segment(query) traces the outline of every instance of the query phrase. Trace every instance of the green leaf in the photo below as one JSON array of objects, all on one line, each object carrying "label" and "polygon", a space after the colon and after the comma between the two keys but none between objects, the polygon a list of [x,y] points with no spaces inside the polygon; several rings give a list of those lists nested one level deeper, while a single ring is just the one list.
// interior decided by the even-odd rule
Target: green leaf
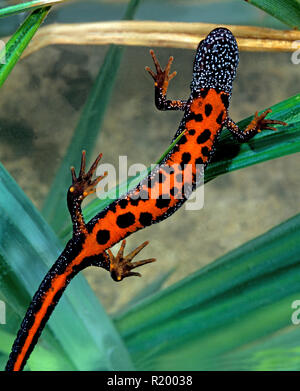
[{"label": "green leaf", "polygon": [[[47,348],[43,347],[40,343],[36,348],[36,354],[32,355],[28,363],[27,368],[29,367],[32,371],[44,370],[45,371],[50,370],[54,371],[58,371],[64,368],[69,371],[77,369],[68,362],[66,355],[60,353],[56,350],[54,350],[52,345],[48,344]],[[14,334],[6,332],[0,327],[0,367],[4,368],[8,356],[15,338]]]},{"label": "green leaf", "polygon": [[0,58],[3,63],[5,58],[5,63],[0,65],[0,87],[1,87],[24,51],[32,38],[47,15],[51,7],[47,7],[33,11],[31,15],[29,15],[23,23],[7,43],[4,49],[0,53]]},{"label": "green leaf", "polygon": [[[222,133],[214,161],[208,167],[205,172],[205,183],[211,180],[219,175],[279,157],[298,152],[300,151],[300,94],[297,95],[277,104],[272,107],[272,119],[282,120],[288,123],[288,126],[280,127],[276,132],[272,131],[264,131],[257,135],[247,143],[241,144],[234,140],[226,128]],[[126,183],[122,183],[108,193],[106,199],[95,199],[86,206],[83,211],[85,219],[89,220],[103,209],[119,196],[125,193],[139,183],[142,175],[134,178],[130,178]],[[61,229],[58,234],[64,242],[69,237],[72,231],[72,226],[68,220],[61,224]],[[238,123],[243,130],[251,120],[252,117],[249,117]],[[169,146],[159,160],[160,162],[170,149]],[[146,171],[143,175],[147,175]]]},{"label": "green leaf", "polygon": [[[0,200],[0,291],[3,299],[10,309],[8,313],[10,319],[6,325],[1,325],[1,330],[16,335],[17,330],[28,306],[31,298],[48,270],[62,250],[61,244],[51,229],[22,191],[0,164],[0,181],[1,185]],[[63,296],[48,323],[39,342],[40,346],[44,346],[54,357],[58,353],[63,356],[66,365],[60,368],[66,370],[71,367],[76,370],[113,370],[132,369],[130,359],[115,328],[81,273],[74,279]],[[45,365],[49,368],[49,360],[44,364],[37,350],[33,352],[29,362],[29,368],[35,367],[35,362],[40,359],[39,369],[43,370]],[[0,339],[0,347],[6,344],[5,340]]]},{"label": "green leaf", "polygon": [[13,15],[19,13],[28,11],[32,11],[38,8],[54,5],[56,4],[65,2],[67,0],[36,0],[34,1],[25,2],[23,3],[14,5],[3,8],[0,9],[0,17],[5,17]]},{"label": "green leaf", "polygon": [[300,0],[246,0],[251,4],[252,4],[268,13],[279,20],[286,24],[292,28],[300,28]]},{"label": "green leaf", "polygon": [[[80,118],[66,153],[62,161],[53,181],[42,211],[43,215],[56,232],[60,231],[63,224],[70,219],[65,204],[60,201],[65,198],[66,189],[70,186],[70,167],[73,166],[77,168],[80,164],[81,151],[85,149],[89,158],[92,154],[95,142],[99,135],[106,110],[114,85],[123,54],[124,47],[110,46],[85,104]],[[123,19],[132,19],[141,0],[131,0],[128,6]]]},{"label": "green leaf", "polygon": [[176,268],[172,268],[160,274],[154,281],[147,285],[135,294],[133,298],[124,305],[123,308],[124,311],[136,305],[137,303],[154,294],[162,289],[162,287],[174,272]]},{"label": "green leaf", "polygon": [[298,340],[300,332],[299,327],[292,325],[291,318],[293,301],[300,298],[300,214],[231,252],[187,278],[137,305],[115,319],[115,324],[123,337],[137,368],[141,370],[240,370],[245,369],[262,370],[299,369],[300,365]]}]

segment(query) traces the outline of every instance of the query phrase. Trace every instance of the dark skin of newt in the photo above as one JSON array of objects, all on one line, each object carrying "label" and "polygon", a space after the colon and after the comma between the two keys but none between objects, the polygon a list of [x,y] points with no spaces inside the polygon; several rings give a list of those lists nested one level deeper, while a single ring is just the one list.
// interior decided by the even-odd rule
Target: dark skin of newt
[{"label": "dark skin of newt", "polygon": [[[158,166],[131,191],[112,203],[87,223],[83,220],[81,205],[84,198],[95,191],[95,187],[103,177],[91,179],[101,158],[100,154],[87,173],[85,169],[85,152],[83,152],[80,171],[77,178],[74,168],[71,169],[72,183],[67,194],[67,201],[73,225],[73,237],[45,277],[33,298],[21,325],[6,367],[7,371],[18,371],[22,370],[55,306],[69,283],[76,274],[86,267],[91,266],[101,267],[110,272],[112,278],[117,282],[129,276],[141,276],[132,270],[156,259],[148,259],[136,262],[131,261],[149,242],[144,243],[128,255],[124,256],[125,239],[116,257],[109,249],[128,235],[152,224],[160,222],[174,213],[188,198],[197,185],[204,169],[209,163],[214,153],[219,134],[224,126],[241,142],[246,142],[259,132],[265,129],[277,130],[274,125],[287,125],[280,121],[265,118],[272,110],[267,110],[260,115],[256,114],[245,130],[241,130],[228,115],[228,110],[232,87],[239,59],[237,43],[231,32],[224,28],[216,28],[199,45],[195,56],[190,96],[188,100],[167,100],[166,95],[169,81],[175,76],[176,72],[170,73],[170,69],[173,58],[169,59],[166,68],[162,69],[153,51],[150,51],[155,67],[155,72],[146,66],[155,83],[155,104],[159,110],[182,110],[184,115],[173,140],[182,135],[178,142]],[[191,167],[186,176],[185,166]]]}]

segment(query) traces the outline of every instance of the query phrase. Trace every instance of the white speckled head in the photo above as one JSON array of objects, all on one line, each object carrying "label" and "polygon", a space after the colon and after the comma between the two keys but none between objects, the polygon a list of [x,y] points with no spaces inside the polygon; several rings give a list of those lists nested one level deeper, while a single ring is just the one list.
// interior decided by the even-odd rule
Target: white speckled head
[{"label": "white speckled head", "polygon": [[225,28],[216,28],[208,34],[208,35],[204,40],[199,43],[194,62],[193,73],[193,79],[191,83],[191,87],[192,93],[197,93],[203,88],[213,88],[219,91],[224,91],[230,94],[233,81],[236,75],[236,71],[239,60],[238,46],[236,40],[231,31]]}]

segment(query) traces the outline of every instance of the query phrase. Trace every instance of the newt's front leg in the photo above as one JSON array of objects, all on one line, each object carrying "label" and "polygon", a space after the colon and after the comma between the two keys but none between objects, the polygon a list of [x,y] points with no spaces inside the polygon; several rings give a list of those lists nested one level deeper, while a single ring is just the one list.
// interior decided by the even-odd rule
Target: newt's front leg
[{"label": "newt's front leg", "polygon": [[104,175],[92,180],[93,175],[97,168],[98,164],[102,157],[102,154],[99,154],[96,159],[87,173],[85,172],[86,164],[86,152],[82,150],[81,164],[79,174],[77,178],[74,167],[71,167],[72,183],[68,190],[67,197],[67,202],[70,215],[72,220],[73,226],[73,235],[79,235],[84,234],[85,236],[88,234],[87,230],[82,213],[81,206],[83,200],[89,195],[96,191],[96,185],[108,174],[105,171]]},{"label": "newt's front leg", "polygon": [[[72,180],[72,184],[69,189],[67,196],[68,206],[73,224],[73,236],[81,235],[86,237],[88,234],[81,208],[82,201],[90,194],[94,193],[97,185],[107,174],[107,172],[95,179],[92,179],[102,155],[100,153],[86,174],[85,172],[86,166],[86,154],[84,150],[82,154],[80,170],[77,178],[74,167],[71,168]],[[92,265],[95,266],[101,267],[110,272],[112,278],[116,281],[120,281],[129,276],[141,276],[140,273],[132,272],[132,269],[155,261],[153,258],[139,261],[137,262],[131,262],[132,260],[149,242],[145,242],[139,246],[128,255],[124,257],[124,250],[126,241],[124,240],[116,257],[114,257],[110,249],[93,258]]]},{"label": "newt's front leg", "polygon": [[239,142],[247,142],[258,133],[264,130],[268,129],[276,131],[277,129],[272,125],[281,125],[285,126],[289,124],[282,121],[269,119],[264,118],[273,111],[271,109],[267,109],[260,115],[256,112],[253,119],[249,124],[244,130],[239,129],[238,125],[229,117],[225,120],[224,124],[233,135]]},{"label": "newt's front leg", "polygon": [[173,57],[170,57],[166,66],[164,70],[162,69],[158,60],[155,55],[153,50],[150,50],[150,53],[153,59],[154,64],[156,69],[156,73],[153,72],[150,67],[147,66],[145,69],[152,77],[155,83],[155,103],[156,107],[160,110],[185,110],[186,105],[187,101],[183,100],[167,100],[166,96],[168,85],[171,79],[175,76],[177,72],[175,70],[171,75],[170,72],[171,65],[173,61]]}]

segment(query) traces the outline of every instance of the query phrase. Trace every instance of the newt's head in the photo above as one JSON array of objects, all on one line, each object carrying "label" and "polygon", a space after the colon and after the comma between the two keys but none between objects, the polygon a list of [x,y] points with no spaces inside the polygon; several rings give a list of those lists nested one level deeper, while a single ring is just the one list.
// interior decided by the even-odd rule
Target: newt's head
[{"label": "newt's head", "polygon": [[233,81],[236,75],[236,71],[239,60],[238,48],[236,40],[231,31],[225,28],[216,28],[208,34],[206,38],[199,43],[194,62],[193,73],[193,78],[191,84],[192,93],[198,92],[202,89],[213,88],[219,91],[224,91],[230,94]]}]

